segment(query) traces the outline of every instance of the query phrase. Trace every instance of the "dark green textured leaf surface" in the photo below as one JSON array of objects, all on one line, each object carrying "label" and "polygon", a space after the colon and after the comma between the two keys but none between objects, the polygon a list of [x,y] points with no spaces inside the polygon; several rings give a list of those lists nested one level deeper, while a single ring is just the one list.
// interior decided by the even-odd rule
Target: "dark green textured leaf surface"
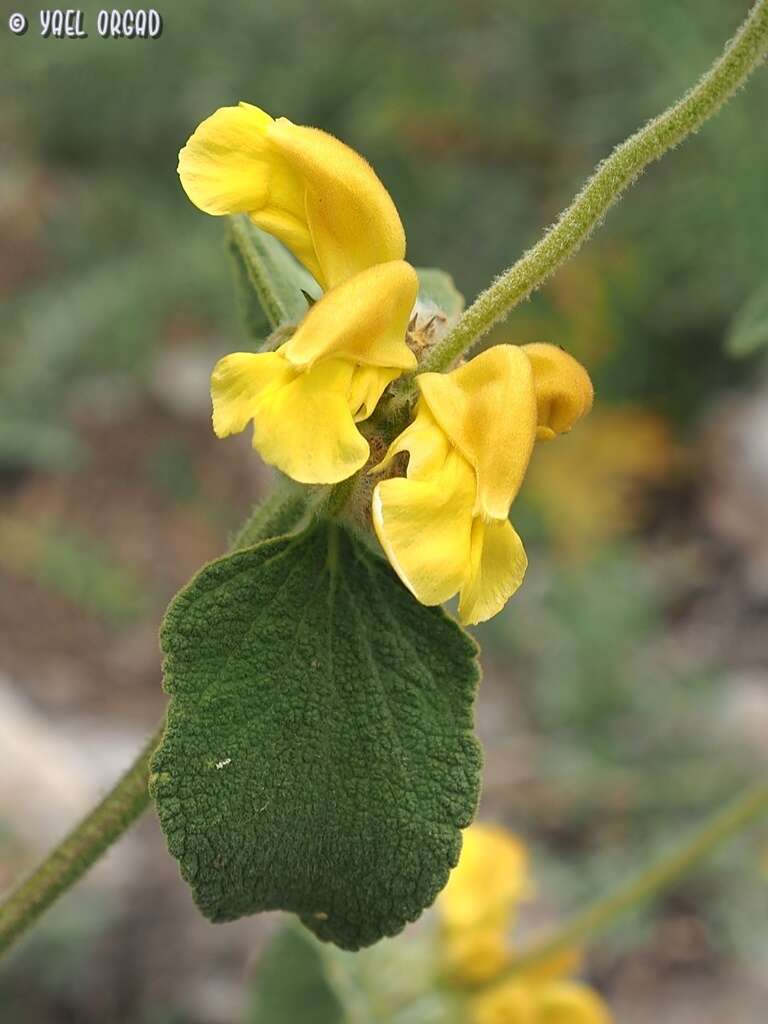
[{"label": "dark green textured leaf surface", "polygon": [[316,942],[304,929],[288,926],[281,929],[274,937],[260,961],[251,988],[252,992],[244,1018],[245,1024],[344,1024],[343,1009],[326,976],[325,967]]},{"label": "dark green textured leaf surface", "polygon": [[418,605],[385,564],[338,527],[322,523],[301,536],[272,540],[222,559],[205,568],[171,604],[162,631],[166,690],[172,695],[165,738],[154,758],[151,788],[169,845],[204,915],[217,922],[268,909],[293,910],[320,937],[352,950],[397,932],[432,902],[459,856],[460,832],[473,818],[479,783],[480,749],[472,733],[472,705],[478,676],[475,644],[443,611]]}]

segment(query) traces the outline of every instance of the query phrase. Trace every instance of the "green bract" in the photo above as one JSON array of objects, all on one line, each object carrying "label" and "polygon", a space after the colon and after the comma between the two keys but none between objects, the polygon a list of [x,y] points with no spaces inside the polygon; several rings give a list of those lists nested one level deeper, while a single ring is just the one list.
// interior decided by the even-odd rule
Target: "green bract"
[{"label": "green bract", "polygon": [[273,938],[259,962],[258,973],[242,1024],[344,1024],[344,1010],[326,975],[326,969],[318,950],[318,945],[306,931],[288,926],[281,929]]},{"label": "green bract", "polygon": [[217,922],[272,908],[294,911],[317,936],[352,950],[396,933],[434,900],[459,856],[460,830],[470,823],[477,800],[481,754],[472,732],[472,705],[478,677],[475,645],[443,611],[419,605],[382,561],[337,524],[322,520],[298,536],[267,541],[210,564],[173,601],[162,628],[166,688],[171,696],[166,733],[152,763],[151,788],[170,847],[204,915]]},{"label": "green bract", "polygon": [[747,301],[732,322],[726,336],[726,349],[730,355],[739,358],[751,356],[768,345],[768,286],[762,285]]},{"label": "green bract", "polygon": [[320,296],[320,289],[312,277],[280,242],[254,225],[247,215],[239,214],[229,218],[230,230],[230,247],[235,260],[245,323],[250,333],[258,338],[263,336],[263,327],[267,325],[267,332],[288,323],[297,323],[308,309],[307,294],[314,300]]},{"label": "green bract", "polygon": [[374,1024],[467,1024],[466,995],[446,977],[441,985],[441,948],[432,929],[424,929],[404,942],[384,942],[353,954],[317,941],[307,930],[289,922],[277,930],[258,961],[250,983],[243,1024]]},{"label": "green bract", "polygon": [[416,268],[419,279],[419,300],[431,303],[445,315],[447,325],[452,327],[464,309],[464,297],[458,290],[450,274],[438,268]]}]

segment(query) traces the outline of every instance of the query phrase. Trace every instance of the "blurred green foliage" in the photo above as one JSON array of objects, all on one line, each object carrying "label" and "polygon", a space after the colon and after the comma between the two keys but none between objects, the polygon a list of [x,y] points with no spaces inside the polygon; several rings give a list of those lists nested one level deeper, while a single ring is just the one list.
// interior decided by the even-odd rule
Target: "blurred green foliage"
[{"label": "blurred green foliage", "polygon": [[108,551],[96,543],[92,537],[79,535],[75,530],[64,533],[59,529],[47,533],[35,570],[43,581],[93,615],[115,625],[131,622],[140,616],[148,604],[143,587],[129,567],[119,564]]},{"label": "blurred green foliage", "polygon": [[4,542],[0,555],[0,568],[31,578],[72,602],[87,613],[114,627],[130,624],[147,611],[150,604],[141,581],[130,566],[117,559],[109,547],[79,530],[43,520],[35,523],[7,518],[0,521]]},{"label": "blurred green foliage", "polygon": [[[664,615],[665,596],[637,550],[617,545],[580,567],[551,566],[545,577],[521,590],[514,604],[478,632],[487,655],[519,677],[527,723],[533,735],[532,793],[519,792],[519,811],[510,822],[525,836],[538,835],[543,889],[563,908],[583,906],[657,858],[754,778],[759,768],[753,751],[717,732],[726,692],[721,667],[670,647]],[[689,903],[713,925],[713,938],[721,950],[765,943],[756,920],[764,918],[766,900],[753,900],[762,887],[758,834],[729,844],[700,871],[677,887],[678,896],[695,895]],[[639,942],[638,928],[651,920],[656,908],[643,908],[612,929],[610,942],[614,951]],[[752,906],[733,891],[754,893]]]},{"label": "blurred green foliage", "polygon": [[61,901],[11,958],[12,976],[5,978],[0,991],[0,1020],[18,1024],[37,1024],[42,1021],[76,1019],[77,1007],[84,990],[95,987],[94,970],[94,951],[115,919],[115,905],[83,891],[76,895],[69,895]]}]

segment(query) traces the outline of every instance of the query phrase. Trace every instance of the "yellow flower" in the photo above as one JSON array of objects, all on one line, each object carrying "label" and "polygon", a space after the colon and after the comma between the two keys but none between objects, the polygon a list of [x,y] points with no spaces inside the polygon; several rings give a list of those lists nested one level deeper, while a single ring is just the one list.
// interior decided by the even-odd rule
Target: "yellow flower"
[{"label": "yellow flower", "polygon": [[415,358],[405,342],[405,333],[418,288],[416,273],[409,264],[398,260],[370,267],[336,286],[311,308],[291,338],[275,352],[230,354],[218,362],[212,375],[213,425],[218,438],[242,431],[253,420],[253,444],[265,460],[299,482],[331,484],[347,478],[366,464],[370,446],[354,425],[370,416],[387,385],[405,370],[415,367]]},{"label": "yellow flower", "polygon": [[356,152],[326,132],[314,128],[296,125],[285,118],[274,119],[257,107],[242,102],[236,107],[222,107],[200,124],[178,156],[181,183],[191,201],[203,211],[215,215],[246,212],[254,223],[283,242],[326,290],[369,267],[393,260],[402,260],[405,254],[405,238],[400,218],[390,196],[368,163]]},{"label": "yellow flower", "polygon": [[525,985],[512,981],[495,987],[477,997],[473,1002],[470,1018],[471,1024],[537,1024],[533,993]]},{"label": "yellow flower", "polygon": [[508,960],[507,935],[516,906],[530,888],[528,872],[528,854],[522,843],[504,829],[492,826],[474,825],[464,832],[461,856],[438,900],[447,965],[451,973],[473,983],[489,980],[500,972]]},{"label": "yellow flower", "polygon": [[506,930],[513,910],[530,889],[528,852],[523,844],[505,829],[497,826],[477,824],[464,830],[460,861],[450,874],[448,882],[439,895],[439,906],[443,923],[447,930],[460,930],[499,924]]},{"label": "yellow flower", "polygon": [[[674,474],[681,467],[681,453],[674,444],[669,426],[662,416],[650,410],[629,406],[598,409],[566,445],[553,447],[537,456],[526,483],[528,498],[542,515],[553,543],[565,560],[578,561],[590,557],[595,551],[639,526],[648,510],[647,494]],[[568,508],[568,517],[562,515],[562,508]]]},{"label": "yellow flower", "polygon": [[567,430],[591,408],[593,392],[588,375],[578,362],[554,345],[536,344],[521,347],[506,345],[492,347],[449,374],[423,373],[416,378],[421,393],[414,422],[394,441],[379,468],[384,469],[400,453],[409,452],[406,476],[384,480],[375,487],[373,498],[373,524],[385,553],[399,577],[421,603],[434,606],[459,593],[459,617],[465,625],[484,621],[499,611],[521,583],[528,563],[521,540],[508,520],[509,509],[523,481],[536,439],[549,439]]},{"label": "yellow flower", "polygon": [[520,901],[532,891],[527,850],[519,840],[503,828],[485,825],[473,825],[465,831],[461,856],[437,902],[441,923],[441,938],[446,968],[453,978],[471,987],[486,984],[486,988],[469,998],[469,1024],[611,1024],[610,1012],[599,995],[587,986],[568,977],[577,967],[580,958],[577,949],[568,949],[494,984],[487,984],[500,976],[511,960],[512,952],[507,937]]},{"label": "yellow flower", "polygon": [[508,963],[510,956],[506,933],[506,923],[503,928],[494,926],[457,931],[446,930],[442,941],[444,965],[448,975],[471,985],[486,983],[497,977]]},{"label": "yellow flower", "polygon": [[520,978],[503,982],[473,999],[470,1014],[470,1024],[610,1024],[611,1016],[607,1006],[597,993],[582,983],[570,981],[560,981],[544,986],[530,985],[521,974]]},{"label": "yellow flower", "polygon": [[561,980],[542,989],[538,994],[537,1004],[538,1016],[537,1024],[611,1024],[611,1015],[609,1009],[597,993],[587,985],[574,981]]},{"label": "yellow flower", "polygon": [[272,353],[234,353],[219,361],[212,374],[213,426],[218,437],[241,431],[253,420],[253,444],[265,460],[303,484],[333,484],[350,476],[367,462],[370,446],[354,425],[371,415],[385,388],[405,370],[414,369],[417,361],[404,340],[418,289],[416,272],[404,261],[405,237],[398,213],[388,193],[364,158],[324,131],[273,118],[252,104],[221,108],[201,123],[179,155],[179,176],[188,197],[202,210],[213,215],[247,213],[257,226],[277,237],[310,271],[326,292],[308,312],[289,341]]}]

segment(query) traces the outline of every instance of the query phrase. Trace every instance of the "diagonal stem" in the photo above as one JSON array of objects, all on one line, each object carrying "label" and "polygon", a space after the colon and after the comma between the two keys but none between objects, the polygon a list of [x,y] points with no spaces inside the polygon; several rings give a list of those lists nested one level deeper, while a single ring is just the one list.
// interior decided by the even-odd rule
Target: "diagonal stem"
[{"label": "diagonal stem", "polygon": [[148,806],[149,796],[147,784],[150,757],[161,740],[164,722],[146,744],[134,763],[101,801],[46,858],[31,876],[14,891],[0,909],[0,953],[4,952],[60,895],[80,879],[102,854],[126,831]]},{"label": "diagonal stem", "polygon": [[420,368],[420,372],[445,372],[500,320],[544,282],[555,270],[575,252],[601,222],[609,209],[648,166],[695,131],[739,89],[768,52],[768,0],[757,0],[737,33],[707,72],[681,99],[618,146],[596,169],[592,176],[555,223],[533,247],[486,289],[464,313],[446,337],[432,349]]},{"label": "diagonal stem", "polygon": [[[0,906],[0,955],[10,948],[14,943],[65,891],[79,880],[102,855],[135,821],[149,805],[148,779],[150,758],[162,739],[165,723],[164,717],[132,765],[100,802],[43,861],[28,879],[11,892]],[[233,540],[229,550],[237,550],[279,533],[288,532],[301,518],[306,508],[306,497],[288,481],[277,485],[272,495],[254,509]]]},{"label": "diagonal stem", "polygon": [[605,897],[574,916],[551,936],[531,944],[513,959],[506,973],[511,976],[548,960],[581,944],[629,910],[648,903],[699,863],[723,841],[768,812],[768,784],[760,784],[749,789],[709,820],[685,843]]},{"label": "diagonal stem", "polygon": [[[277,480],[273,490],[260,504],[255,507],[230,540],[229,552],[237,551],[278,535],[289,533],[299,522],[307,511],[310,501],[307,488],[297,485],[287,478]],[[318,496],[313,495],[316,502]]]}]

